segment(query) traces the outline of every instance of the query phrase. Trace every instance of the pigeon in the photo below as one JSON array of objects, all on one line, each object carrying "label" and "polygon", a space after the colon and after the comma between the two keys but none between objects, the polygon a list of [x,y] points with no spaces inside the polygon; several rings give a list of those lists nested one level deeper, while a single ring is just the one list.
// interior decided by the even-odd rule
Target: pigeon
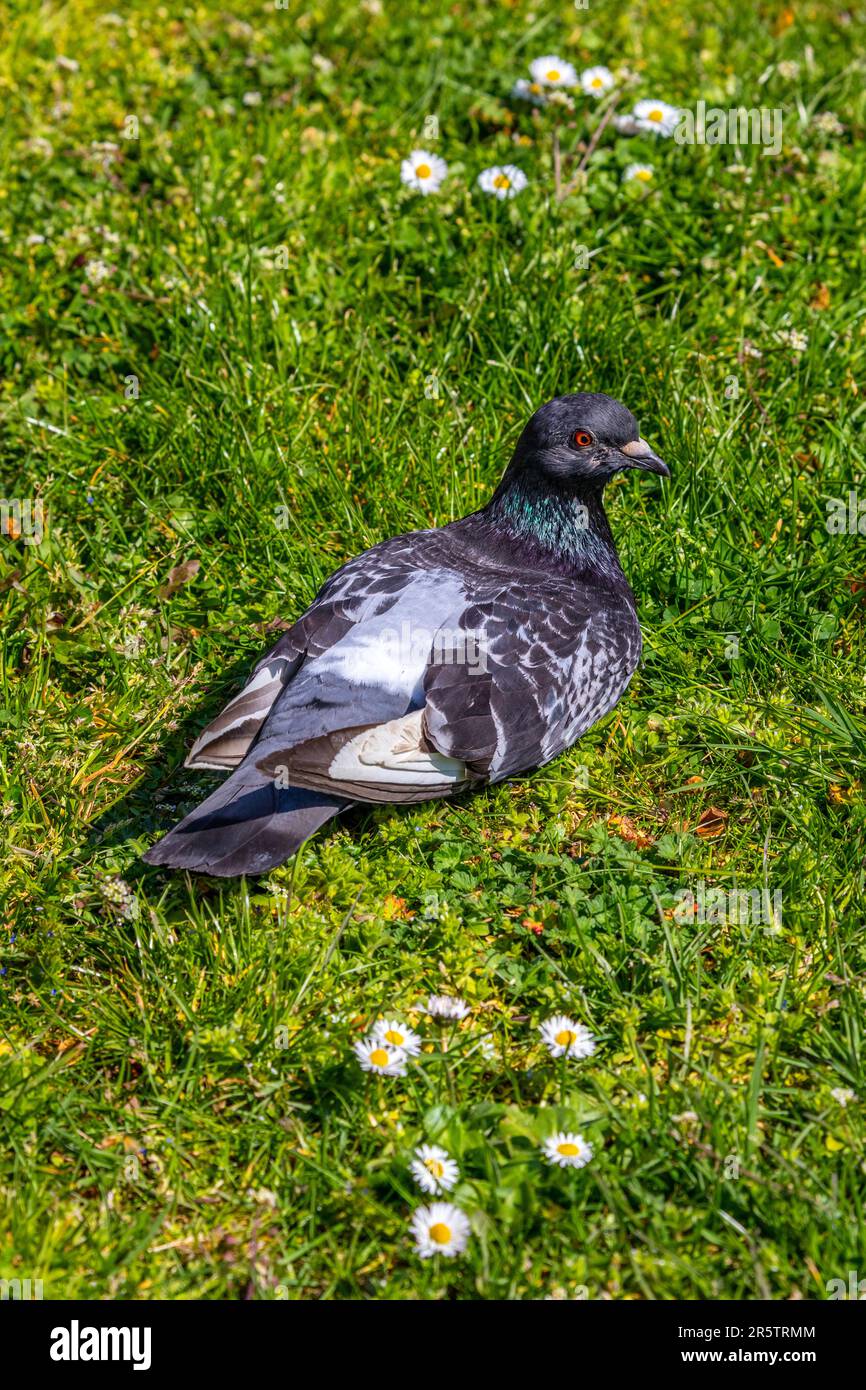
[{"label": "pigeon", "polygon": [[188,768],[229,771],[226,781],[143,855],[148,863],[223,877],[263,874],[280,864],[329,819],[357,803],[413,803],[449,797],[536,769],[558,756],[617,705],[640,660],[641,638],[633,594],[622,570],[603,504],[604,485],[617,473],[630,468],[670,477],[669,468],[642,437],[633,414],[609,395],[578,392],[557,397],[538,408],[526,425],[500,483],[485,507],[455,522],[386,539],[348,562],[327,580],[311,605],[257,664],[246,684],[197,738],[185,762]]}]

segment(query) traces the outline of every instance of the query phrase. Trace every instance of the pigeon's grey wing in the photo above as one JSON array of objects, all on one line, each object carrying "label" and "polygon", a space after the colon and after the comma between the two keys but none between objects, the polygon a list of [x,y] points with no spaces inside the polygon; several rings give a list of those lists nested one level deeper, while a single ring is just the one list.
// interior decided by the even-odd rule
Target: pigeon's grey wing
[{"label": "pigeon's grey wing", "polygon": [[423,531],[388,540],[350,561],[327,580],[309,609],[256,665],[244,687],[198,736],[186,760],[187,768],[225,770],[237,768],[256,741],[279,696],[305,664],[323,656],[361,622],[382,615],[397,604],[404,589],[432,559]]},{"label": "pigeon's grey wing", "polygon": [[539,766],[559,754],[616,704],[632,676],[640,655],[640,633],[632,606],[617,594],[606,596],[574,583],[547,585],[541,593],[532,586],[514,582],[490,599],[466,609],[459,622],[471,637],[477,660],[431,664],[425,682],[424,739],[442,756],[462,761],[470,774],[494,781]]},{"label": "pigeon's grey wing", "polygon": [[326,790],[363,801],[401,801],[451,793],[456,782],[469,777],[462,764],[419,747],[425,676],[439,635],[466,606],[465,582],[454,570],[443,568],[415,572],[397,593],[389,593],[387,604],[367,598],[364,612],[346,633],[315,661],[308,661],[277,699],[250,757],[257,769],[287,785]]},{"label": "pigeon's grey wing", "polygon": [[255,758],[259,770],[308,789],[345,795],[359,801],[415,802],[450,795],[480,781],[496,780],[543,763],[559,753],[617,702],[637,663],[641,643],[633,609],[613,595],[609,603],[573,584],[539,586],[512,582],[481,603],[459,605],[437,631],[426,655],[422,694],[407,713],[357,717],[349,724],[334,725],[288,751],[262,745]]}]

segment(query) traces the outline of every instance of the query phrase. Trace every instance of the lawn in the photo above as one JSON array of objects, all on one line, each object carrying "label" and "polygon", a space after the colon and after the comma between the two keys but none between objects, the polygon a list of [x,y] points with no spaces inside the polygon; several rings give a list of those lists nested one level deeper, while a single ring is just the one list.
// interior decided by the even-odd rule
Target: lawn
[{"label": "lawn", "polygon": [[[0,1156],[4,1201],[0,1278],[42,1279],[46,1298],[826,1299],[829,1281],[866,1273],[863,893],[866,720],[863,229],[863,25],[833,4],[590,3],[363,3],[101,4],[5,5],[0,144],[0,404],[5,508],[1,546]],[[225,882],[148,869],[138,856],[219,779],[181,767],[191,740],[339,564],[380,538],[449,521],[486,501],[527,416],[548,397],[584,388],[623,399],[673,471],[671,481],[632,476],[608,489],[608,513],[644,626],[644,662],[617,710],[551,766],[458,803],[352,811],[264,880]],[[607,122],[587,160],[587,144],[615,95],[622,115],[642,99],[783,112],[782,147],[689,144]],[[460,1166],[453,1200],[473,1227],[461,1257],[419,1259],[408,1226],[422,1195],[408,1166],[419,1143],[440,1144]],[[539,55],[614,70],[615,89],[537,106],[510,93]],[[353,1048],[380,1018],[411,1024],[424,1043],[400,1077],[362,1072]],[[583,1059],[550,1057],[538,1026],[561,1013],[591,1029],[596,1049]],[[447,178],[427,196],[401,183],[401,161],[420,148],[447,161]],[[594,1156],[580,1169],[549,1164],[542,1145],[557,1131],[581,1134]],[[483,169],[510,163],[528,178],[516,198],[491,197],[476,182]],[[444,1025],[426,1014],[430,993],[462,997],[467,1017]],[[652,165],[649,180],[622,177],[633,163]]]}]

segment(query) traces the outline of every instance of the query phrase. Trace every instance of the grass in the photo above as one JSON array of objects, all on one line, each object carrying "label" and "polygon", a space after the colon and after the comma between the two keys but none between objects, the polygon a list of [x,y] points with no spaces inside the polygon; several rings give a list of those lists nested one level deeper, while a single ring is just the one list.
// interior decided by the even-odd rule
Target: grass
[{"label": "grass", "polygon": [[[10,112],[0,132],[0,360],[4,495],[44,501],[44,539],[31,545],[11,521],[1,542],[3,825],[0,1045],[4,1222],[0,1276],[42,1278],[46,1297],[529,1298],[825,1298],[827,1281],[864,1267],[862,1098],[864,1083],[864,579],[861,536],[827,531],[829,500],[863,492],[863,98],[857,20],[828,4],[760,10],[689,3],[572,6],[314,4],[292,8],[128,3],[117,17],[82,1],[9,10],[0,78]],[[215,781],[181,771],[189,741],[337,564],[383,536],[461,516],[489,496],[525,417],[550,395],[585,387],[623,398],[673,469],[671,484],[633,478],[610,489],[609,513],[645,628],[645,661],[617,711],[551,767],[458,804],[353,813],[266,880],[226,884],[147,870],[138,855]],[[605,135],[573,196],[553,197],[552,118],[509,101],[511,82],[542,52],[632,69],[635,95],[784,110],[782,154]],[[457,1197],[475,1228],[464,1259],[421,1263],[408,1242],[411,1149],[423,1139],[444,1142],[462,1166]],[[351,1047],[378,1014],[416,1019],[429,1047],[403,1080],[362,1076]],[[758,923],[731,909],[684,920],[682,893],[712,888],[781,893],[781,919]],[[403,191],[398,168],[435,114],[450,176],[436,198]],[[536,1025],[565,1010],[596,1032],[595,1056],[563,1066],[546,1057]],[[596,1155],[581,1172],[552,1170],[537,1151],[552,1128],[580,1128]],[[531,180],[513,203],[484,198],[473,184],[480,168],[513,159]],[[441,1040],[416,1006],[431,990],[462,994],[473,1013]],[[581,99],[559,128],[566,155],[599,109]],[[656,166],[648,190],[620,182],[633,159]]]}]

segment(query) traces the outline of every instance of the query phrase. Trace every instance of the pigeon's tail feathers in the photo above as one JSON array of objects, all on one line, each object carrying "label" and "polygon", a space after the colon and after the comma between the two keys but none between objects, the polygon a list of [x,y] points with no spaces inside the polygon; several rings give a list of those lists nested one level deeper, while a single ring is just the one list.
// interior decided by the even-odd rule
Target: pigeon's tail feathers
[{"label": "pigeon's tail feathers", "polygon": [[282,788],[243,767],[142,856],[148,863],[222,877],[262,874],[276,867],[292,855],[302,843],[332,817],[352,804],[348,799],[292,787]]}]

